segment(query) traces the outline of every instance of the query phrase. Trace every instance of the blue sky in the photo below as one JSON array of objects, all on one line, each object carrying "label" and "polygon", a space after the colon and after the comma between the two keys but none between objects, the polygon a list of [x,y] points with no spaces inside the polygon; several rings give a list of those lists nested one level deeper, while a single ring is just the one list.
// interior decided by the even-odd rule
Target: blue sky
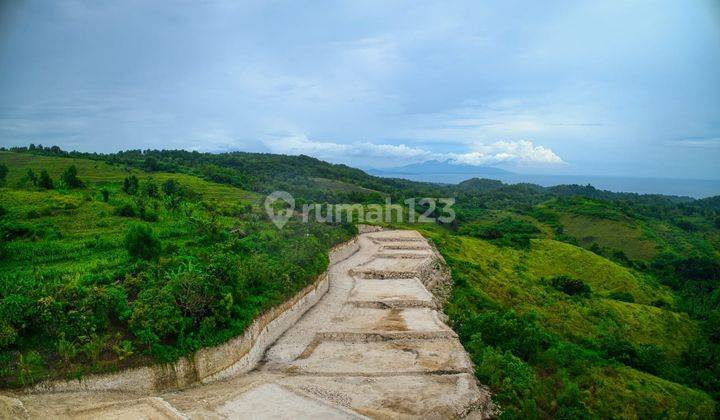
[{"label": "blue sky", "polygon": [[396,166],[431,159],[504,167],[518,172],[720,179],[720,7],[718,1],[503,1],[493,2],[349,1],[343,2],[245,1],[7,1],[0,4],[0,145],[57,144],[66,149],[106,152],[132,148],[181,148],[208,151],[240,150],[309,155],[366,168]]}]

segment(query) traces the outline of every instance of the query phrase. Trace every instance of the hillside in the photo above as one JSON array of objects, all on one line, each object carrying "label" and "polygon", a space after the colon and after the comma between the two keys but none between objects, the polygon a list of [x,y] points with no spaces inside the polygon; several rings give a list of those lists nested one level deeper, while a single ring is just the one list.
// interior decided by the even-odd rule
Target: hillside
[{"label": "hillside", "polygon": [[[292,295],[326,268],[326,252],[331,246],[349,237],[350,232],[339,226],[290,224],[280,233],[257,208],[259,197],[254,193],[180,173],[148,172],[86,159],[24,155],[0,151],[0,163],[9,169],[5,188],[0,188],[0,360],[0,382],[6,385],[26,385],[47,377],[71,377],[157,361],[169,361],[205,346],[218,344],[240,333],[260,312]],[[54,183],[53,190],[35,186],[27,176],[28,168],[38,174],[45,169]],[[73,165],[84,187],[70,189],[59,180],[61,173]]]},{"label": "hillside", "polygon": [[[690,380],[686,370],[700,367],[688,366],[687,356],[698,351],[696,346],[704,341],[701,323],[674,309],[672,290],[603,258],[571,245],[544,239],[533,239],[529,247],[521,249],[497,245],[487,241],[431,229],[423,232],[436,244],[451,268],[455,286],[446,310],[476,365],[476,372],[481,382],[490,385],[495,398],[511,417],[574,417],[581,416],[654,418],[659,416],[707,418],[713,416],[715,404],[709,395],[696,389],[699,383]],[[553,279],[575,279],[588,287],[588,293],[577,293]],[[655,307],[656,302],[664,302],[663,307]]]},{"label": "hillside", "polygon": [[[17,386],[48,377],[69,377],[155,361],[168,361],[202,347],[221,342],[241,331],[257,314],[298,290],[326,267],[325,251],[354,233],[353,225],[304,224],[296,217],[282,230],[275,229],[258,205],[266,192],[288,190],[300,202],[373,204],[422,197],[454,197],[457,218],[444,224],[395,225],[419,230],[432,240],[451,268],[455,285],[445,310],[476,365],[476,377],[490,386],[507,417],[607,416],[618,413],[628,417],[711,417],[720,394],[720,215],[714,200],[601,191],[589,186],[568,185],[546,188],[530,184],[507,185],[497,181],[474,178],[453,186],[376,177],[356,169],[307,157],[246,153],[213,154],[181,151],[131,151],[102,155],[35,148],[0,152],[0,163],[9,168],[1,198],[0,351],[3,384]],[[73,189],[59,180],[73,164],[85,186]],[[55,186],[45,190],[37,179],[44,168]]]}]

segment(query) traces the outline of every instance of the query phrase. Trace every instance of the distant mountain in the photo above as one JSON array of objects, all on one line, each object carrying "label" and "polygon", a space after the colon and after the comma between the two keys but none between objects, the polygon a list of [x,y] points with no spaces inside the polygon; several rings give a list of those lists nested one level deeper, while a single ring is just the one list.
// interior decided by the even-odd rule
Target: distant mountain
[{"label": "distant mountain", "polygon": [[420,163],[391,168],[375,169],[370,169],[366,171],[371,174],[386,177],[400,177],[404,175],[430,175],[434,174],[441,175],[453,174],[464,175],[471,177],[483,175],[510,175],[512,172],[497,168],[462,164],[452,164],[446,161],[444,162],[434,160]]}]

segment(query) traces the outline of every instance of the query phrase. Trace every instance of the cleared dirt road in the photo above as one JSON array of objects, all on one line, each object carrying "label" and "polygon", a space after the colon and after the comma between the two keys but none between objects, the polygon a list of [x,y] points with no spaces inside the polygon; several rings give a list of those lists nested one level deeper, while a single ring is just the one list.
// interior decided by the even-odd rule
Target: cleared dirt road
[{"label": "cleared dirt road", "polygon": [[456,335],[442,320],[433,296],[425,286],[435,286],[441,273],[438,257],[422,236],[414,231],[382,231],[359,235],[359,251],[329,268],[330,287],[325,296],[269,348],[261,365],[255,370],[228,380],[194,386],[183,390],[150,395],[109,392],[24,395],[17,400],[17,416],[36,418],[120,418],[124,419],[231,418],[396,418],[401,417],[452,418],[470,414],[479,418],[489,412],[490,400],[488,392],[476,384],[470,362]]}]

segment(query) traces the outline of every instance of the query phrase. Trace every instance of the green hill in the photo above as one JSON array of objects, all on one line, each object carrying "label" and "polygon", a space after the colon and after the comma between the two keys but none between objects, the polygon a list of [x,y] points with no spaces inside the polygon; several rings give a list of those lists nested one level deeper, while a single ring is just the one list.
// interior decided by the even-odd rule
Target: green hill
[{"label": "green hill", "polygon": [[[533,239],[529,247],[520,248],[497,245],[492,242],[430,228],[422,230],[437,246],[450,266],[455,283],[453,293],[446,306],[446,311],[474,361],[479,378],[490,385],[508,415],[552,417],[563,416],[638,417],[712,417],[715,405],[712,398],[681,376],[687,368],[686,359],[704,339],[702,324],[686,314],[673,309],[675,295],[672,290],[639,273],[575,246],[547,239]],[[589,292],[574,295],[558,289],[552,280],[560,276],[575,279],[589,286]],[[662,307],[652,306],[662,301]]]},{"label": "green hill", "polygon": [[[327,267],[327,249],[352,235],[351,227],[292,223],[279,232],[258,208],[260,197],[255,193],[181,173],[149,172],[93,160],[0,152],[0,163],[9,169],[5,187],[0,190],[0,384],[25,385],[49,377],[70,377],[159,361],[169,361],[205,346],[218,344],[242,332],[255,316],[297,292]],[[84,187],[69,189],[59,178],[73,164]],[[39,188],[27,176],[28,169],[39,175],[44,169],[53,181],[54,189]],[[135,176],[135,188],[123,188]]]},{"label": "green hill", "polygon": [[[296,217],[281,231],[274,228],[258,204],[266,193],[277,190],[291,191],[298,203],[380,203],[433,196],[455,198],[456,219],[445,223],[405,225],[430,237],[449,263],[455,284],[445,309],[475,363],[478,379],[491,387],[505,417],[554,417],[707,418],[717,415],[716,403],[720,398],[720,211],[717,200],[607,192],[588,186],[569,185],[546,188],[531,184],[509,185],[497,181],[474,179],[453,186],[375,177],[360,170],[307,157],[236,152],[216,154],[181,151],[134,150],[103,155],[34,147],[0,151],[0,164],[10,169],[0,191],[0,381],[6,385],[22,385],[48,377],[69,377],[176,358],[201,347],[219,343],[240,332],[258,313],[298,290],[326,267],[326,249],[354,233],[352,225],[303,223]],[[66,170],[73,164],[85,187],[69,188]],[[43,170],[55,184],[51,190],[38,180]],[[428,210],[417,203],[416,212]]]}]

